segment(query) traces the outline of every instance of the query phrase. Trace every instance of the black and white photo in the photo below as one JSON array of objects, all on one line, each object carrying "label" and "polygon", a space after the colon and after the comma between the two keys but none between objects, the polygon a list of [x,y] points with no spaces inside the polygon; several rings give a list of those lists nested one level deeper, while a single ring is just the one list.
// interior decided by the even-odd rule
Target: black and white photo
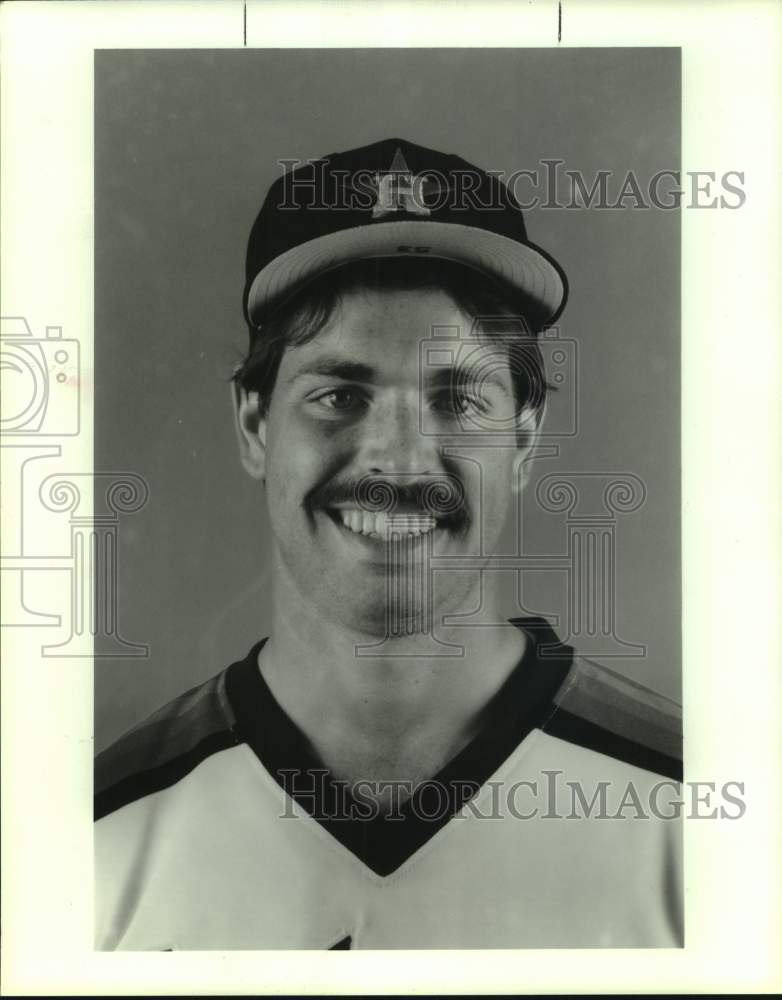
[{"label": "black and white photo", "polygon": [[37,0],[2,5],[0,351],[3,935],[0,990],[9,995],[394,995],[779,991],[778,667],[779,321],[780,9],[770,0],[615,4],[586,0],[459,3],[400,0],[126,0],[122,3]]},{"label": "black and white photo", "polygon": [[[99,451],[124,455],[149,486],[130,562],[140,596],[121,607],[128,638],[147,632],[153,696],[180,677],[190,682],[100,752],[96,771],[96,947],[107,950],[682,947],[683,939],[678,610],[678,238],[682,180],[678,158],[679,53],[674,50],[380,52],[104,53],[96,60],[97,312],[107,337],[97,346]],[[108,721],[122,712],[114,665],[97,671],[99,706]],[[231,461],[247,475],[245,512],[224,473],[231,431]],[[247,327],[248,347],[228,364],[238,305]],[[145,675],[131,658],[123,681],[140,705]],[[312,140],[299,121],[321,111]],[[233,430],[218,394],[233,397]],[[555,79],[562,122],[549,112]],[[260,198],[260,176],[275,175]],[[453,119],[433,123],[436,107]]]}]

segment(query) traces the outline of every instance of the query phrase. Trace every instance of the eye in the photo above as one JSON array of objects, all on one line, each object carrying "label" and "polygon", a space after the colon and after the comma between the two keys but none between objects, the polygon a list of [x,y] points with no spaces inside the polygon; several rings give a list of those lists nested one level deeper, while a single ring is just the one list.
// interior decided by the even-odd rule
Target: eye
[{"label": "eye", "polygon": [[476,414],[485,413],[487,409],[487,404],[480,396],[461,387],[456,386],[445,389],[436,396],[433,402],[433,407],[436,411],[447,414],[462,416],[468,416]]},{"label": "eye", "polygon": [[360,407],[364,401],[362,395],[356,389],[348,387],[339,387],[328,391],[314,397],[313,401],[321,407],[336,413],[345,413],[353,411]]}]

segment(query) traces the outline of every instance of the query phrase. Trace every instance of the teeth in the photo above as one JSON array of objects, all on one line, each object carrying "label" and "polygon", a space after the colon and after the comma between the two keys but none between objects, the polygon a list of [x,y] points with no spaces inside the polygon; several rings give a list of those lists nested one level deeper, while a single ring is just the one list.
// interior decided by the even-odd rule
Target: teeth
[{"label": "teeth", "polygon": [[431,514],[407,514],[389,515],[384,512],[373,513],[356,509],[341,509],[339,513],[344,527],[358,534],[386,537],[389,533],[395,536],[404,535],[417,536],[432,531],[436,526],[436,520]]},{"label": "teeth", "polygon": [[357,510],[347,510],[342,512],[342,517],[345,527],[357,533],[361,533],[363,526],[363,521],[362,512]]}]

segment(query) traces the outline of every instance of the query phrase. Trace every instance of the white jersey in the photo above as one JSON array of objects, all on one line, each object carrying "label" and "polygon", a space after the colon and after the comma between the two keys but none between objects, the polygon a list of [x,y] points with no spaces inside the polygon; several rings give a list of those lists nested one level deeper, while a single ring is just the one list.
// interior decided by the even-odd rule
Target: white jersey
[{"label": "white jersey", "polygon": [[356,790],[343,787],[311,756],[305,740],[274,699],[257,668],[258,643],[245,658],[163,708],[98,757],[96,784],[96,948],[133,950],[403,948],[679,947],[683,945],[681,873],[682,828],[674,807],[681,778],[679,720],[676,705],[602,667],[575,658],[541,619],[515,620],[529,640],[524,658],[494,700],[486,727],[439,774],[388,815],[378,814]]}]

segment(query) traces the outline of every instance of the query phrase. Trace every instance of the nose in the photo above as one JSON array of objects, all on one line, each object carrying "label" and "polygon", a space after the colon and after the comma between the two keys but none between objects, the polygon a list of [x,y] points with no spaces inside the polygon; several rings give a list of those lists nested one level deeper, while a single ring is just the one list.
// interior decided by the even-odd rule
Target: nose
[{"label": "nose", "polygon": [[441,470],[440,451],[437,439],[430,434],[423,433],[418,393],[388,399],[384,405],[376,409],[369,420],[365,422],[361,451],[361,464],[366,473],[416,477],[436,474]]}]

